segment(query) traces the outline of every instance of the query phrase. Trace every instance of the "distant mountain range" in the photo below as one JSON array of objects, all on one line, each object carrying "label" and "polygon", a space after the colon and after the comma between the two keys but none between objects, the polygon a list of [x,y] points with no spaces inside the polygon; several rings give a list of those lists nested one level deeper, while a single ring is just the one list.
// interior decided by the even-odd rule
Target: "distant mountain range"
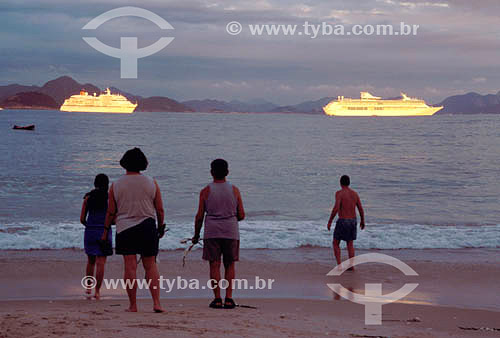
[{"label": "distant mountain range", "polygon": [[[101,93],[101,89],[92,84],[80,84],[69,76],[64,76],[45,83],[42,87],[32,86],[25,86],[16,84],[4,86],[0,86],[0,107],[15,109],[59,109],[65,99],[73,95],[77,94],[83,89],[90,93]],[[130,101],[138,103],[137,111],[180,112],[192,112],[192,109],[174,100],[167,97],[152,97],[146,98],[124,92],[116,88],[110,88],[113,93],[120,93],[128,98]],[[55,106],[49,99],[55,102]],[[23,95],[17,95],[23,92]]]},{"label": "distant mountain range", "polygon": [[229,102],[211,99],[206,99],[204,100],[192,100],[181,102],[185,105],[189,107],[198,112],[254,112],[258,113],[267,112],[272,112],[278,106],[270,102],[262,100],[256,100],[248,102],[237,101],[235,100]]},{"label": "distant mountain range", "polygon": [[335,98],[333,97],[325,97],[320,99],[312,101],[307,101],[296,105],[288,106],[281,106],[274,109],[273,112],[292,113],[297,113],[320,114],[324,114],[323,107]]},{"label": "distant mountain range", "polygon": [[318,114],[323,114],[322,107],[332,100],[332,97],[326,97],[315,101],[307,101],[296,105],[284,106],[280,106],[264,100],[256,100],[248,102],[236,101],[229,101],[229,102],[211,99],[183,101],[183,104],[199,112],[244,112],[267,113],[295,113]]},{"label": "distant mountain range", "polygon": [[438,105],[445,107],[435,114],[482,114],[480,113],[489,114],[500,114],[500,90],[496,95],[492,94],[482,95],[473,92],[462,95],[451,96],[447,98]]},{"label": "distant mountain range", "polygon": [[[141,112],[243,112],[266,113],[290,113],[323,114],[323,107],[337,96],[321,98],[317,100],[303,102],[295,105],[281,106],[265,100],[254,100],[246,102],[234,100],[226,101],[210,99],[198,100],[191,100],[180,102],[170,98],[161,96],[147,97],[147,98],[122,91],[118,88],[110,87],[112,93],[119,93],[128,98],[131,102],[138,103],[136,111]],[[66,98],[79,93],[83,89],[90,93],[100,93],[101,89],[92,84],[81,84],[70,77],[64,76],[45,83],[42,87],[34,86],[27,86],[16,84],[0,86],[0,106],[9,109],[58,109],[63,103]],[[496,94],[483,95],[472,93],[448,97],[439,104],[445,107],[436,114],[477,114],[481,113],[500,114],[500,91]]]},{"label": "distant mountain range", "polygon": [[49,109],[52,110],[56,110],[60,107],[53,98],[45,94],[37,92],[21,92],[4,99],[1,106],[5,109],[32,109],[45,110]]}]

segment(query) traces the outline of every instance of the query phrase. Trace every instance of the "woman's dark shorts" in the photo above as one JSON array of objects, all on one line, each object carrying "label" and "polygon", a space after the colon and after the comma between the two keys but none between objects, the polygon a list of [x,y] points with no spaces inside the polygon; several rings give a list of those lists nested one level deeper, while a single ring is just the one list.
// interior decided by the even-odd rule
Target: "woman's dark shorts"
[{"label": "woman's dark shorts", "polygon": [[204,239],[203,244],[203,259],[209,261],[214,261],[221,262],[221,255],[222,255],[224,263],[230,263],[239,260],[239,240],[222,238],[210,238],[208,239]]},{"label": "woman's dark shorts", "polygon": [[115,247],[116,254],[125,255],[139,255],[147,257],[153,256],[157,256],[159,247],[159,238],[155,220],[151,218],[148,218],[141,223],[131,228],[124,230],[116,235],[116,249]]},{"label": "woman's dark shorts", "polygon": [[336,223],[336,226],[334,230],[334,239],[337,240],[351,241],[356,240],[357,236],[357,222],[356,218],[349,219],[345,218],[339,218]]}]

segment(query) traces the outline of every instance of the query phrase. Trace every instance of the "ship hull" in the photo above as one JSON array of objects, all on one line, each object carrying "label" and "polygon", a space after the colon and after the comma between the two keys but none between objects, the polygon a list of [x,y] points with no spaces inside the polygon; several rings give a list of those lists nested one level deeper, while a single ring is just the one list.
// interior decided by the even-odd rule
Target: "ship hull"
[{"label": "ship hull", "polygon": [[82,112],[101,113],[105,113],[128,114],[132,114],[136,108],[135,104],[129,107],[118,106],[120,107],[110,107],[88,106],[78,106],[63,104],[60,109],[61,111],[68,112]]},{"label": "ship hull", "polygon": [[389,110],[379,111],[372,110],[358,111],[353,111],[338,109],[324,109],[325,114],[331,116],[350,116],[355,117],[378,116],[382,117],[385,116],[389,117],[406,116],[431,116],[433,115],[444,107],[430,107],[428,108],[415,109],[407,110],[395,110],[393,111]]}]

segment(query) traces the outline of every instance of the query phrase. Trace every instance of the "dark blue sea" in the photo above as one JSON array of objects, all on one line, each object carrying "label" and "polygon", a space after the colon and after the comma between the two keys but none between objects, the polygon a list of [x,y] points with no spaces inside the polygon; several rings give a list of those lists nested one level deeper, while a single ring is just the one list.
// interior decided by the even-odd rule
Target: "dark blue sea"
[{"label": "dark blue sea", "polygon": [[[163,193],[169,232],[161,244],[162,249],[181,248],[180,239],[192,236],[193,220],[197,207],[199,190],[210,181],[209,165],[211,160],[222,156],[231,164],[229,180],[241,189],[248,220],[240,223],[242,248],[290,248],[306,246],[326,247],[331,245],[331,234],[325,229],[340,175],[351,175],[352,188],[360,194],[366,212],[367,230],[358,232],[357,246],[364,248],[500,248],[500,115],[467,115],[402,118],[343,118],[318,115],[283,114],[138,113],[128,115],[0,110],[0,249],[52,248],[83,248],[83,227],[78,222],[83,195],[91,190],[94,176],[105,172],[113,181],[124,173],[118,162],[124,152],[131,147],[141,147],[151,163],[146,173],[157,180]],[[13,125],[36,124],[34,132],[11,130]]]}]

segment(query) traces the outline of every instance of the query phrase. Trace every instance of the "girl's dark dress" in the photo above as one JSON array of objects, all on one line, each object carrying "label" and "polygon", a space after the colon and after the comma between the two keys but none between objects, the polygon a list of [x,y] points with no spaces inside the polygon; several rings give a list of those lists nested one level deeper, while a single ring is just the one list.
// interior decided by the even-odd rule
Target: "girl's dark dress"
[{"label": "girl's dark dress", "polygon": [[[103,252],[99,243],[99,241],[104,231],[104,224],[107,210],[108,200],[108,192],[98,189],[94,189],[85,196],[88,197],[87,204],[87,224],[85,228],[84,239],[84,246],[86,255],[101,256],[108,256],[112,254],[112,252]],[[111,228],[108,232],[108,240],[111,244],[112,236],[112,232]]]}]

